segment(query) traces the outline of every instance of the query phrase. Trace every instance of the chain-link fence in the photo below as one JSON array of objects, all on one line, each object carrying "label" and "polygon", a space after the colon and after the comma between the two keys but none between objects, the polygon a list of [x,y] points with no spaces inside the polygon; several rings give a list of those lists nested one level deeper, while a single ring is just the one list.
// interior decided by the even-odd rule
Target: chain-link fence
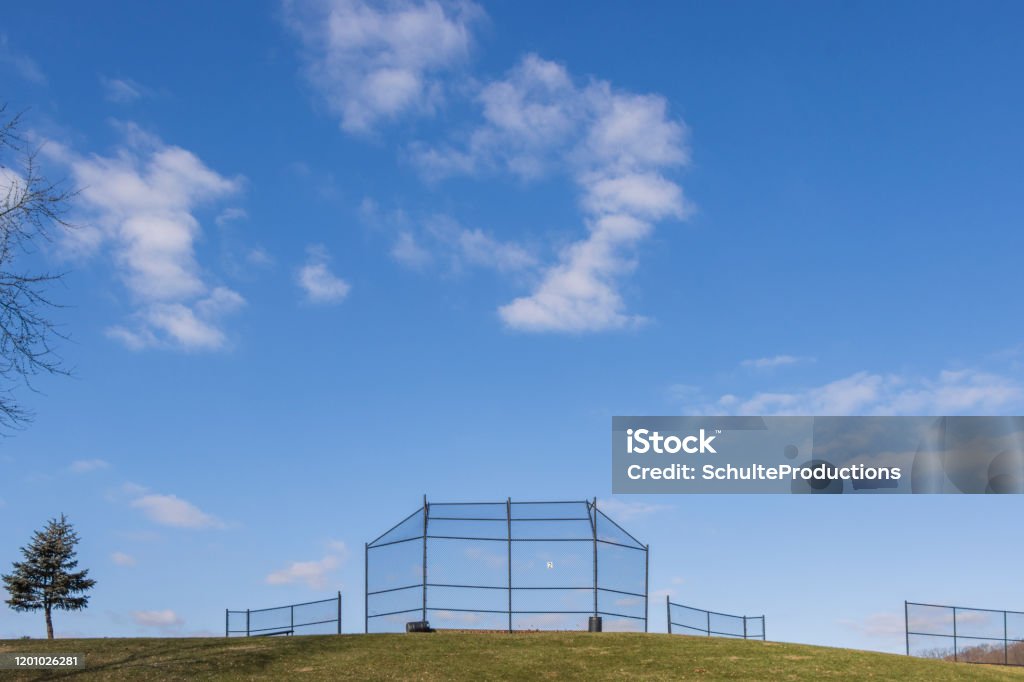
[{"label": "chain-link fence", "polygon": [[600,617],[604,631],[647,631],[648,548],[597,508],[597,500],[543,502],[435,503],[424,500],[424,505],[365,547],[366,597],[365,632],[391,632],[404,630],[409,621],[426,621],[435,629],[472,629],[514,631],[539,630],[588,630],[591,617]]},{"label": "chain-link fence", "polygon": [[1019,612],[905,602],[906,655],[963,662],[1024,666],[1024,613]]},{"label": "chain-link fence", "polygon": [[666,595],[666,610],[668,633],[714,636],[736,638],[765,640],[765,616],[740,616],[705,610],[670,602]]},{"label": "chain-link fence", "polygon": [[342,596],[340,591],[335,598],[261,609],[233,610],[225,609],[225,636],[269,636],[303,634],[341,634]]}]

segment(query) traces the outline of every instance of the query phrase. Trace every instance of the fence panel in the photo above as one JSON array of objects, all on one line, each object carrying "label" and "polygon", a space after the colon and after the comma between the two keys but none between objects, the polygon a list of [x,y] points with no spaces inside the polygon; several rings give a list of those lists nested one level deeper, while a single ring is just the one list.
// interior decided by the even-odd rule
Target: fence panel
[{"label": "fence panel", "polygon": [[765,639],[765,616],[741,616],[711,611],[674,603],[666,596],[666,613],[669,634],[681,634],[750,639]]},{"label": "fence panel", "polygon": [[981,664],[1024,665],[1024,613],[1011,611],[905,602],[906,654],[915,656]]},{"label": "fence panel", "polygon": [[309,634],[341,634],[341,622],[342,597],[340,591],[335,598],[268,608],[244,610],[225,610],[225,636],[267,636]]}]

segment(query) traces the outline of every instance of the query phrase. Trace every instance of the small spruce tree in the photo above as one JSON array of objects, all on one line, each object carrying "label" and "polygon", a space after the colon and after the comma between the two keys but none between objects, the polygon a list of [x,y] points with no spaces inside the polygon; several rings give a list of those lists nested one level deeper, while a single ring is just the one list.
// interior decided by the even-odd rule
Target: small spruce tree
[{"label": "small spruce tree", "polygon": [[52,609],[72,611],[87,608],[89,598],[85,593],[95,585],[95,580],[87,578],[88,570],[74,571],[78,564],[75,547],[80,539],[63,513],[59,519],[51,519],[43,530],[35,532],[32,540],[27,547],[20,548],[25,561],[14,562],[12,573],[1,576],[10,598],[5,601],[15,611],[44,611],[48,639],[53,639]]}]

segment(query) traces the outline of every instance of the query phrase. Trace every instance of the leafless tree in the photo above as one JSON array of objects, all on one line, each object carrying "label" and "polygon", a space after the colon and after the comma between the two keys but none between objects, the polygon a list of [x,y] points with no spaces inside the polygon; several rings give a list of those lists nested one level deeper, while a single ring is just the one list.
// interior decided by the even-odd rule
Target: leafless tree
[{"label": "leafless tree", "polygon": [[70,227],[64,217],[75,192],[59,182],[51,182],[44,177],[37,164],[39,148],[29,145],[20,133],[21,113],[8,114],[6,105],[0,105],[0,433],[24,426],[33,415],[14,398],[13,389],[22,384],[32,387],[31,378],[41,373],[68,374],[54,350],[55,341],[65,336],[47,314],[59,305],[47,294],[50,287],[62,278],[62,273],[32,272],[24,269],[24,262],[44,242],[51,241],[57,231]]}]

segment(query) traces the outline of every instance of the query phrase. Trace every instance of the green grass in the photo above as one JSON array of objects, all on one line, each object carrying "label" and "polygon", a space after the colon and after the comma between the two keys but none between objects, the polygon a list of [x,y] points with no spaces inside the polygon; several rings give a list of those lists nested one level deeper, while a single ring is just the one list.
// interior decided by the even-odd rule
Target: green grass
[{"label": "green grass", "polygon": [[954,663],[851,650],[788,644],[655,634],[571,633],[500,634],[486,633],[435,633],[422,634],[318,636],[238,639],[209,638],[169,639],[68,639],[52,641],[0,641],[0,652],[85,654],[86,669],[54,672],[0,672],[0,679],[148,680],[183,679],[250,680],[254,679],[367,680],[760,680],[918,680],[933,682],[944,680],[1024,680],[1024,669]]}]

